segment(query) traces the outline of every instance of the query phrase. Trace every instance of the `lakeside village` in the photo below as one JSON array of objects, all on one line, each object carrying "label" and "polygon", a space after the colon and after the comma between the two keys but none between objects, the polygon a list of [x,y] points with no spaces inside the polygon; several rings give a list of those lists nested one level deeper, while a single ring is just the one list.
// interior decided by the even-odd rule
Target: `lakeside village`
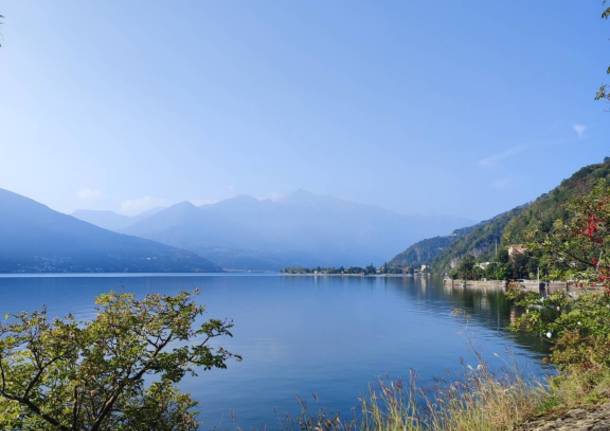
[{"label": "lakeside village", "polygon": [[550,280],[546,271],[542,275],[537,260],[533,258],[526,244],[512,244],[502,251],[496,254],[496,261],[478,261],[473,256],[469,255],[460,260],[455,259],[450,262],[450,270],[443,273],[435,272],[432,265],[424,264],[400,267],[387,263],[377,267],[371,264],[365,267],[355,266],[324,267],[318,266],[313,268],[299,267],[287,267],[282,270],[283,275],[326,276],[389,277],[430,278],[434,275],[442,275],[444,287],[459,288],[467,288],[481,290],[499,290],[504,291],[515,290],[531,292],[536,292],[544,297],[557,292],[563,292],[573,297],[579,296],[584,293],[603,290],[603,283],[598,283],[575,279]]},{"label": "lakeside village", "polygon": [[335,276],[359,276],[363,277],[382,276],[428,277],[432,274],[428,265],[422,264],[418,268],[408,267],[403,268],[391,266],[387,264],[377,267],[371,264],[365,267],[355,266],[343,267],[345,266],[335,267],[322,267],[318,266],[313,268],[299,267],[288,267],[281,270],[282,274],[289,275]]},{"label": "lakeside village", "polygon": [[322,267],[318,266],[310,268],[301,266],[293,266],[282,269],[281,273],[288,275],[302,275],[365,276],[389,276],[420,277],[429,277],[433,275],[442,275],[445,279],[475,281],[514,281],[519,280],[524,281],[535,274],[538,281],[540,268],[533,266],[528,251],[527,245],[521,244],[507,246],[504,252],[496,252],[496,261],[479,261],[470,254],[461,259],[454,259],[450,262],[448,271],[437,271],[434,264],[423,263],[418,265],[400,266],[388,262],[376,267],[372,264],[363,267],[357,266]]}]

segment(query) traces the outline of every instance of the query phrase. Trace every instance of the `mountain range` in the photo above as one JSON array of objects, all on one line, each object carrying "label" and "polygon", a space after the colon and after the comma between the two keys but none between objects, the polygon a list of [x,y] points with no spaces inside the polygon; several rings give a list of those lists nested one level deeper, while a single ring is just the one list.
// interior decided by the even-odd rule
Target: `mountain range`
[{"label": "mountain range", "polygon": [[208,272],[221,270],[218,266],[194,253],[152,241],[110,231],[53,210],[48,207],[30,199],[0,188],[0,273],[77,272]]},{"label": "mountain range", "polygon": [[[540,229],[549,229],[553,221],[564,216],[563,203],[586,192],[601,178],[610,179],[610,159],[606,157],[605,162],[584,167],[554,189],[531,202],[469,227],[454,230],[450,235],[438,236],[468,222],[454,217],[407,216],[377,207],[299,191],[275,200],[241,196],[202,206],[182,202],[166,208],[158,208],[134,217],[128,217],[108,211],[78,210],[71,216],[57,212],[42,204],[0,188],[0,272],[206,272],[224,269],[245,270],[277,270],[287,266],[326,266],[379,264],[389,256],[396,255],[387,263],[391,267],[414,267],[425,263],[438,272],[446,272],[468,254],[483,260],[493,259],[496,249],[524,241],[526,232],[535,225]],[[406,244],[413,244],[399,254]]]},{"label": "mountain range", "polygon": [[224,268],[238,270],[277,270],[287,266],[326,266],[380,264],[409,244],[427,236],[442,234],[468,222],[463,218],[443,216],[407,216],[374,206],[356,203],[299,190],[279,199],[258,199],[248,196],[239,196],[212,204],[196,206],[189,202],[182,202],[137,218],[126,218],[109,212],[79,211],[73,215],[95,224],[129,234],[189,250],[207,258]]},{"label": "mountain range", "polygon": [[582,168],[549,192],[542,195],[535,200],[507,211],[487,220],[466,228],[455,230],[451,235],[426,239],[411,245],[388,262],[388,266],[398,268],[416,267],[425,264],[430,265],[435,272],[443,273],[455,266],[464,257],[470,255],[480,260],[493,260],[497,249],[505,248],[512,244],[519,244],[526,241],[526,232],[534,227],[545,232],[550,230],[554,221],[558,219],[565,219],[565,203],[576,197],[588,193],[599,179],[610,181],[610,158],[606,158],[603,162]]}]

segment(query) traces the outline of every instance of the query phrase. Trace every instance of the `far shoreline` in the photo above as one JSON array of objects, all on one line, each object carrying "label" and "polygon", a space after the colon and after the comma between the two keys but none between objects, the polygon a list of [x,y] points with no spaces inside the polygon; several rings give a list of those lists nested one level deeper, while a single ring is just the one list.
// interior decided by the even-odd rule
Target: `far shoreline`
[{"label": "far shoreline", "polygon": [[370,278],[413,278],[417,279],[422,278],[429,278],[427,277],[421,277],[419,276],[415,277],[409,274],[354,274],[348,273],[342,274],[320,273],[286,273],[282,272],[278,274],[283,276],[294,277],[347,277]]},{"label": "far shoreline", "polygon": [[240,277],[251,276],[262,277],[266,276],[299,277],[347,277],[370,278],[412,278],[416,279],[429,277],[414,277],[409,274],[329,274],[298,273],[300,274],[269,271],[226,271],[224,272],[180,272],[176,273],[166,272],[97,272],[75,273],[62,272],[40,273],[0,273],[0,279],[21,278],[127,278],[150,277],[228,277],[233,276]]}]

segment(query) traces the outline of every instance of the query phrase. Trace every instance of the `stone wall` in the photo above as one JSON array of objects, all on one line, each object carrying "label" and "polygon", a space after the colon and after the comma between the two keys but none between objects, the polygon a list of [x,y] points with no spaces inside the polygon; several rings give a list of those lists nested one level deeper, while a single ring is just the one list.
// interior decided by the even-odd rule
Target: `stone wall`
[{"label": "stone wall", "polygon": [[[524,280],[507,282],[503,280],[468,280],[452,279],[446,278],[444,281],[445,287],[458,288],[465,288],[486,291],[505,291],[509,289],[522,289],[534,292],[539,292],[539,284],[537,280]],[[556,281],[551,281],[547,288],[546,294],[548,294],[560,291],[566,292],[571,296],[576,297],[586,292],[600,291],[604,288],[600,285],[585,286],[576,282]]]},{"label": "stone wall", "polygon": [[447,278],[443,280],[446,287],[459,288],[464,288],[487,291],[496,290],[506,291],[506,282],[502,280],[469,280],[451,279]]}]

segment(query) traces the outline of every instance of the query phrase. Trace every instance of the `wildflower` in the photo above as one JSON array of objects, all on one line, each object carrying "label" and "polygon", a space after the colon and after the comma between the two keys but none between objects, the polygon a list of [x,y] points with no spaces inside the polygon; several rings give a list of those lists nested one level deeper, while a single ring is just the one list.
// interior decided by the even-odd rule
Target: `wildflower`
[{"label": "wildflower", "polygon": [[546,337],[550,339],[552,337],[552,333],[553,332],[549,331],[546,333]]}]

